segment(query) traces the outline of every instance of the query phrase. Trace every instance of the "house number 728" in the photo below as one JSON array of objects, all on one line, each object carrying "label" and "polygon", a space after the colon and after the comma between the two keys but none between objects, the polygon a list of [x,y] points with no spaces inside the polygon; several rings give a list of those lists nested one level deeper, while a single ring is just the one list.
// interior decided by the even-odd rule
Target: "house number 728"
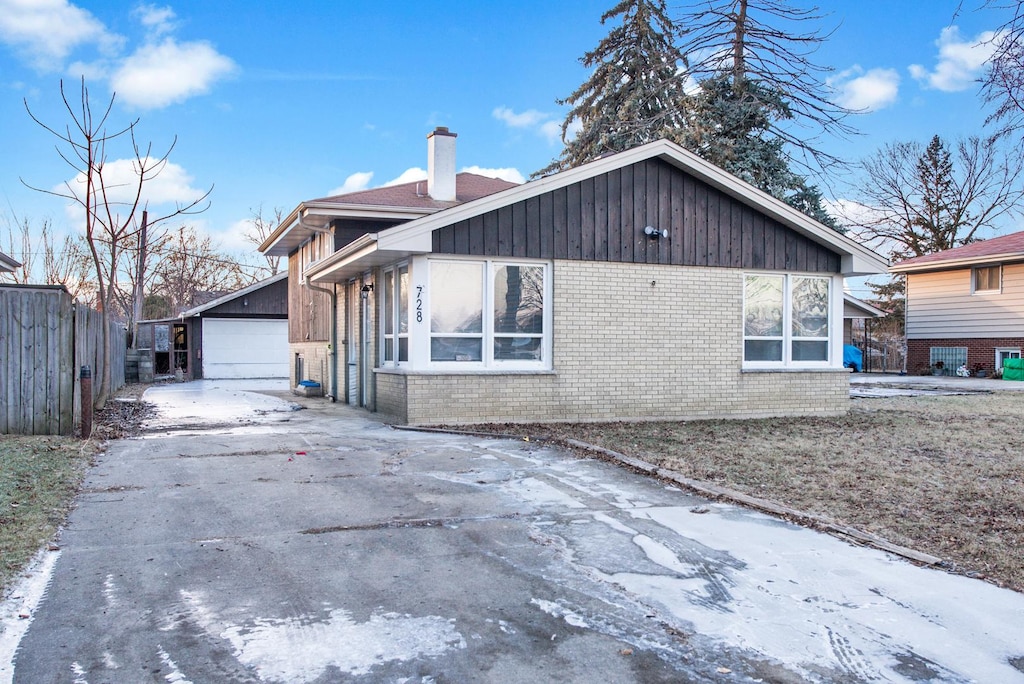
[{"label": "house number 728", "polygon": [[422,298],[423,286],[416,286],[416,293],[415,308],[416,312],[415,317],[417,323],[422,323],[423,319],[423,303]]}]

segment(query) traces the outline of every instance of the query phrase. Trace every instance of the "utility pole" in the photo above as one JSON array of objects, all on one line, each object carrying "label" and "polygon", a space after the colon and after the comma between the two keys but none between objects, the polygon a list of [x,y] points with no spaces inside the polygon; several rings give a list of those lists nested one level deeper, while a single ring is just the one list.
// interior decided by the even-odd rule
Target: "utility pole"
[{"label": "utility pole", "polygon": [[147,230],[148,214],[147,210],[143,210],[142,214],[137,265],[133,303],[132,349],[137,351],[138,347],[137,337],[139,320],[142,318],[144,291],[144,276],[147,246]]}]

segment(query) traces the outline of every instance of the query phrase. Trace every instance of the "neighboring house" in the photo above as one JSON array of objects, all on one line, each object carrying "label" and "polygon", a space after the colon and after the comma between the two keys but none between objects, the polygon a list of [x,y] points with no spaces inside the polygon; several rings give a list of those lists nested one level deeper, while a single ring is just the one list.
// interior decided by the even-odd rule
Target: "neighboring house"
[{"label": "neighboring house", "polygon": [[0,272],[12,272],[23,265],[2,252],[0,252]]},{"label": "neighboring house", "polygon": [[[185,311],[177,318],[139,322],[138,350],[157,377],[174,374],[180,369],[182,377],[190,379],[255,378],[283,378],[289,376],[288,322],[288,292],[287,273],[282,273]],[[140,375],[146,375],[141,369],[145,364],[140,361]]]},{"label": "neighboring house", "polygon": [[[301,204],[260,248],[265,254],[289,256],[293,380],[320,380],[333,397],[383,413],[392,420],[413,424],[509,421],[563,421],[838,414],[849,408],[849,373],[842,365],[843,277],[884,272],[888,264],[877,254],[667,141],[659,141],[475,199],[461,193],[466,174],[459,174],[459,201],[454,201],[454,136],[440,129],[429,136],[427,196],[436,202],[428,212],[401,199],[390,205],[368,204],[387,188]],[[309,358],[327,358],[327,376],[317,376]]]},{"label": "neighboring house", "polygon": [[843,296],[844,304],[844,325],[843,336],[844,344],[853,344],[853,321],[857,319],[865,319],[880,318],[885,316],[886,312],[870,304],[845,292]]},{"label": "neighboring house", "polygon": [[1019,358],[1024,347],[1024,231],[902,261],[892,266],[889,272],[906,276],[906,328],[908,351],[907,368],[912,372],[925,372],[938,361],[943,361],[944,374],[953,374],[959,366],[978,367],[991,371],[1001,369],[1005,358]]}]

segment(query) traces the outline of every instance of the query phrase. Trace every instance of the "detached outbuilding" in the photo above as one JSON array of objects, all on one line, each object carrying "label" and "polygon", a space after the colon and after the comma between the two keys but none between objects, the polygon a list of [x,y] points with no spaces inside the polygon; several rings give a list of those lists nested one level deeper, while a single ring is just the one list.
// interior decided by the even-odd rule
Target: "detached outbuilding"
[{"label": "detached outbuilding", "polygon": [[[573,421],[838,414],[848,408],[848,372],[843,366],[844,276],[884,273],[888,265],[879,255],[668,141],[658,141],[521,185],[497,189],[475,199],[455,191],[474,179],[454,173],[454,135],[442,128],[428,136],[428,180],[398,197],[393,188],[302,203],[260,248],[265,254],[289,256],[291,300],[310,303],[293,313],[291,349],[295,361],[292,381],[319,380],[333,396],[411,424],[511,421]],[[326,376],[311,378],[309,358],[326,352]],[[323,325],[320,342],[309,338],[314,320]],[[431,199],[433,204],[413,204],[414,197]]]},{"label": "detached outbuilding", "polygon": [[154,377],[177,375],[184,379],[261,378],[284,378],[289,376],[287,272],[272,277],[183,312],[178,318],[139,322],[138,337],[140,378],[145,381],[148,369]]}]

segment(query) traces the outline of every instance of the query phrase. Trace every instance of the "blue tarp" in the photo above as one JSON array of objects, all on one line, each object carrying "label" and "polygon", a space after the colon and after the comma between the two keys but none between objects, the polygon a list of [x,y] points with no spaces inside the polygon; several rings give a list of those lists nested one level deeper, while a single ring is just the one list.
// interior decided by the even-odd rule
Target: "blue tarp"
[{"label": "blue tarp", "polygon": [[844,345],[843,352],[843,363],[844,367],[851,368],[856,372],[861,372],[863,369],[863,356],[860,349],[852,345]]}]

